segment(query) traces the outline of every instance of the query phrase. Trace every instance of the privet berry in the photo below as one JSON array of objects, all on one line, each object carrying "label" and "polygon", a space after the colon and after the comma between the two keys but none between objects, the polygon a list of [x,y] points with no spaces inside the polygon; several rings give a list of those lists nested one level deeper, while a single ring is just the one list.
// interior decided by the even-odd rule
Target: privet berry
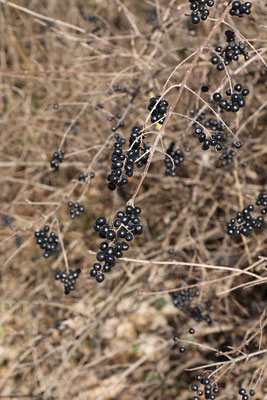
[{"label": "privet berry", "polygon": [[44,254],[43,255],[44,258],[47,258],[52,254],[59,250],[59,239],[57,235],[53,232],[50,232],[50,234],[48,237],[48,233],[50,229],[49,226],[44,226],[43,230],[37,231],[35,233],[36,242],[40,247],[41,249],[45,250]]},{"label": "privet berry", "polygon": [[193,24],[198,24],[201,20],[205,21],[208,17],[210,12],[207,7],[213,7],[214,5],[214,0],[188,0],[190,4],[191,14],[191,19]]},{"label": "privet berry", "polygon": [[175,176],[176,176],[176,167],[184,161],[184,156],[183,152],[179,149],[174,150],[175,142],[173,141],[168,148],[166,152],[167,154],[165,157],[165,161],[164,161],[166,168],[165,175],[174,177]]},{"label": "privet berry", "polygon": [[55,275],[55,280],[60,280],[60,282],[64,284],[64,291],[67,296],[70,292],[70,291],[74,290],[76,281],[81,272],[80,268],[79,268],[74,271],[70,269],[68,274],[65,272],[58,271]]},{"label": "privet berry", "polygon": [[98,233],[101,239],[105,239],[108,241],[102,241],[99,246],[99,251],[96,256],[97,262],[95,263],[90,271],[90,276],[95,278],[98,283],[104,282],[106,272],[107,274],[115,266],[117,259],[123,257],[123,252],[128,250],[130,245],[126,242],[132,241],[134,236],[142,233],[142,227],[140,217],[141,211],[141,207],[134,207],[127,205],[124,211],[118,211],[116,218],[111,225],[108,225],[105,217],[101,216],[97,218],[93,226],[94,230]]},{"label": "privet berry", "polygon": [[59,163],[62,163],[65,154],[65,150],[61,150],[60,152],[54,152],[51,160],[50,161],[50,165],[55,171],[59,170]]},{"label": "privet berry", "polygon": [[85,210],[84,206],[79,204],[80,203],[74,203],[70,201],[69,200],[68,205],[70,213],[70,218],[73,219],[76,217],[80,216],[84,211]]},{"label": "privet berry", "polygon": [[247,2],[243,3],[240,1],[234,1],[233,0],[232,7],[229,12],[230,15],[233,16],[243,17],[250,14],[251,12],[252,3],[251,2]]},{"label": "privet berry", "polygon": [[159,95],[156,97],[150,98],[150,102],[148,108],[149,111],[152,111],[151,116],[151,122],[153,123],[158,122],[159,124],[163,124],[167,111],[168,104],[167,100],[162,99],[160,100],[159,100],[161,96]]},{"label": "privet berry", "polygon": [[227,30],[225,33],[228,44],[225,48],[219,45],[215,46],[215,51],[219,55],[213,55],[210,60],[212,64],[217,65],[217,71],[224,71],[225,66],[229,65],[233,61],[238,61],[240,55],[243,55],[246,62],[249,58],[248,54],[246,50],[246,45],[240,41],[238,44],[235,41],[235,35],[233,31]]},{"label": "privet berry", "polygon": [[202,85],[201,90],[201,91],[205,93],[209,91],[209,87],[206,85]]}]

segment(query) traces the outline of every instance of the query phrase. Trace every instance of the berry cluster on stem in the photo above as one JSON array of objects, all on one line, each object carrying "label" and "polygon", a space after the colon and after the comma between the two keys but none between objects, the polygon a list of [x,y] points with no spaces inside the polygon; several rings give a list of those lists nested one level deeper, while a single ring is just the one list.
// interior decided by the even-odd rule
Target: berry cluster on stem
[{"label": "berry cluster on stem", "polygon": [[59,247],[59,239],[57,235],[53,232],[50,232],[49,236],[48,237],[48,233],[50,229],[49,226],[44,226],[43,230],[40,230],[35,232],[36,242],[40,247],[40,248],[45,250],[44,254],[43,255],[44,258],[48,258],[49,256],[57,251]]},{"label": "berry cluster on stem", "polygon": [[[196,396],[193,397],[192,400],[200,400],[200,397],[204,396],[205,399],[215,400],[216,396],[219,392],[219,390],[217,386],[211,384],[210,379],[206,378],[201,378],[201,375],[199,375],[195,378],[201,383],[191,385],[191,391],[196,392]],[[199,386],[203,384],[203,387]]]},{"label": "berry cluster on stem", "polygon": [[235,41],[235,34],[233,31],[227,30],[225,33],[228,44],[225,48],[219,45],[215,46],[215,51],[220,55],[215,55],[211,57],[211,63],[217,66],[217,71],[222,71],[233,61],[238,61],[240,55],[243,55],[246,62],[249,58],[248,53],[246,50],[246,45],[240,41],[238,44]]},{"label": "berry cluster on stem", "polygon": [[[241,234],[245,236],[249,236],[249,235],[253,229],[259,229],[263,225],[264,219],[262,215],[256,216],[258,217],[254,217],[251,213],[254,209],[254,205],[249,205],[246,207],[244,207],[242,211],[237,212],[236,218],[232,218],[229,222],[226,223],[227,234],[231,236],[232,235],[240,236]],[[261,214],[265,214],[267,210],[266,205],[267,207],[267,195],[264,193],[260,193],[255,203],[256,206],[263,206],[265,207],[261,210]]]},{"label": "berry cluster on stem", "polygon": [[[240,388],[238,393],[241,397],[242,396],[241,400],[249,400],[250,397],[249,396],[246,391],[246,389],[242,388]],[[251,397],[252,395],[252,398],[255,394],[255,392],[252,388],[249,393]]]},{"label": "berry cluster on stem", "polygon": [[126,185],[128,182],[128,178],[133,176],[134,165],[139,168],[146,164],[148,159],[148,154],[150,147],[146,145],[144,141],[142,136],[142,132],[140,128],[135,126],[132,130],[129,141],[129,149],[126,154],[123,154],[123,146],[126,142],[125,138],[121,138],[118,133],[114,136],[116,140],[114,144],[114,149],[111,158],[112,163],[111,166],[111,172],[108,176],[108,188],[113,191],[119,186]]},{"label": "berry cluster on stem", "polygon": [[65,153],[65,150],[61,150],[60,152],[54,152],[52,158],[50,162],[50,166],[56,171],[59,170],[59,164],[63,161]]},{"label": "berry cluster on stem", "polygon": [[247,2],[243,3],[240,1],[234,1],[233,0],[232,7],[229,12],[230,15],[233,16],[243,17],[250,14],[251,12],[252,3],[251,2]]},{"label": "berry cluster on stem", "polygon": [[196,322],[198,323],[205,320],[210,327],[213,323],[211,317],[209,313],[211,308],[211,305],[209,301],[207,301],[203,304],[196,303],[194,304],[195,299],[199,297],[201,291],[197,288],[180,288],[176,291],[171,293],[172,301],[174,306],[180,310],[183,310],[184,313],[188,310],[189,314],[193,317]]},{"label": "berry cluster on stem", "polygon": [[[209,118],[205,121],[206,113],[204,110],[196,119],[196,121],[193,125],[195,130],[195,134],[199,141],[202,145],[202,150],[209,150],[210,146],[215,148],[218,151],[223,151],[219,158],[221,166],[224,166],[233,161],[233,157],[238,153],[233,149],[240,149],[243,144],[240,140],[236,140],[231,143],[232,150],[228,150],[227,141],[226,137],[228,134],[225,135],[225,131],[226,127],[221,121],[214,118]],[[210,137],[208,140],[207,135],[204,131],[204,127],[210,130]],[[191,117],[195,114],[194,110],[190,110]]]},{"label": "berry cluster on stem", "polygon": [[84,206],[83,206],[78,203],[74,203],[70,201],[69,200],[68,205],[70,213],[69,214],[71,219],[73,219],[81,215],[81,213],[83,213],[85,209]]},{"label": "berry cluster on stem", "polygon": [[148,108],[149,111],[152,111],[151,116],[151,122],[153,123],[157,122],[162,125],[165,119],[166,114],[167,110],[168,104],[167,100],[161,99],[160,101],[161,96],[159,95],[156,97],[154,97],[150,98],[150,102]]},{"label": "berry cluster on stem", "polygon": [[230,96],[230,101],[226,101],[228,100],[222,98],[222,96],[219,92],[215,92],[213,95],[213,99],[215,103],[219,106],[221,110],[224,110],[228,112],[232,112],[235,113],[245,106],[246,103],[244,97],[245,97],[250,93],[249,89],[243,88],[241,84],[237,83],[234,87],[235,92],[232,93],[231,89],[227,89],[225,93],[229,98]]},{"label": "berry cluster on stem", "polygon": [[184,156],[183,152],[179,149],[174,150],[175,142],[173,141],[168,148],[166,152],[168,154],[166,154],[164,162],[166,167],[165,175],[175,177],[177,173],[176,169],[184,160]]},{"label": "berry cluster on stem", "polygon": [[[93,226],[94,230],[98,233],[101,239],[107,239],[110,243],[104,241],[99,244],[99,251],[96,256],[97,262],[93,264],[93,267],[90,272],[90,275],[95,278],[98,283],[102,283],[105,277],[104,273],[108,273],[115,265],[117,260],[123,256],[123,251],[127,251],[129,248],[128,242],[132,241],[134,236],[142,233],[142,229],[141,221],[139,217],[141,213],[141,207],[134,207],[127,205],[124,211],[118,211],[116,218],[111,225],[107,224],[106,218],[102,216],[97,218],[95,223]],[[120,240],[122,239],[126,240],[126,242]]]},{"label": "berry cluster on stem", "polygon": [[[78,177],[78,181],[84,181],[84,182],[88,180],[88,175],[86,174],[80,173]],[[91,172],[89,176],[90,176],[90,179],[93,179],[95,176],[94,172]]]},{"label": "berry cluster on stem", "polygon": [[199,20],[205,21],[208,17],[210,12],[208,8],[206,7],[213,7],[214,5],[214,0],[188,0],[190,4],[190,9],[192,10],[191,15],[191,19],[193,24],[197,24],[201,21]]},{"label": "berry cluster on stem", "polygon": [[60,280],[60,282],[64,284],[64,292],[67,296],[73,289],[74,291],[75,287],[76,280],[81,272],[80,268],[78,268],[74,271],[70,269],[69,272],[69,273],[58,271],[55,275],[55,280]]}]

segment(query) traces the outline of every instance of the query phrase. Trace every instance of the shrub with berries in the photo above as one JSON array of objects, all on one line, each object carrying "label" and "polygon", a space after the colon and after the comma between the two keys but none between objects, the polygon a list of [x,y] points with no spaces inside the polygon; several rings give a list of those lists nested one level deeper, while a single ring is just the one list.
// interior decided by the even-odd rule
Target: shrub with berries
[{"label": "shrub with berries", "polygon": [[[267,212],[267,193],[261,192],[254,203],[242,199],[253,198],[256,190],[263,190],[264,174],[258,159],[266,151],[262,147],[264,120],[263,88],[259,93],[253,90],[258,84],[263,85],[265,58],[264,41],[255,27],[243,33],[254,16],[243,22],[231,17],[244,17],[251,13],[252,3],[243,1],[216,2],[211,0],[170,1],[140,2],[103,2],[108,11],[74,0],[75,8],[72,23],[50,17],[30,11],[27,20],[35,15],[46,16],[39,28],[30,29],[31,35],[24,41],[26,58],[32,61],[32,54],[37,48],[32,39],[37,30],[42,49],[46,49],[39,35],[48,29],[49,46],[59,39],[60,54],[49,54],[49,66],[30,73],[40,82],[48,75],[47,92],[51,87],[60,98],[44,102],[40,94],[28,97],[27,108],[33,109],[36,103],[48,104],[57,100],[48,118],[41,115],[45,122],[52,120],[53,136],[47,142],[61,138],[60,144],[51,144],[50,150],[58,148],[48,162],[55,172],[66,157],[70,160],[60,175],[38,171],[39,185],[28,178],[42,161],[15,163],[13,151],[9,149],[1,165],[10,165],[16,170],[15,183],[34,187],[34,192],[7,198],[12,202],[11,215],[18,202],[25,210],[39,204],[41,209],[33,223],[30,214],[26,228],[22,217],[10,222],[8,215],[2,215],[2,224],[16,245],[15,254],[27,246],[15,230],[28,232],[42,220],[48,224],[33,234],[45,258],[52,258],[34,270],[34,279],[18,279],[27,287],[51,270],[54,287],[42,283],[34,293],[43,296],[43,303],[51,308],[48,323],[34,329],[39,338],[55,341],[60,331],[63,342],[49,368],[55,372],[55,379],[46,379],[46,374],[38,374],[36,381],[45,391],[35,398],[53,399],[51,395],[74,398],[83,392],[85,397],[101,398],[112,396],[120,398],[125,394],[124,377],[135,380],[132,388],[141,388],[141,397],[149,399],[233,399],[248,400],[253,397],[263,370],[254,360],[264,354],[262,330],[266,327],[265,294],[261,286],[266,276],[260,251],[264,251],[264,216]],[[8,102],[15,87],[17,103],[24,92],[16,82],[9,92],[5,86],[21,69],[13,68],[11,78],[6,70],[3,76],[4,99],[3,124],[10,113]],[[67,393],[64,367],[85,370],[82,390],[74,387]],[[24,54],[19,45],[10,54],[8,41],[2,53],[5,69],[15,59],[14,68]],[[34,367],[36,358],[25,360],[19,350],[20,364],[3,362],[7,373]],[[223,377],[227,373],[235,379],[235,389],[227,387]],[[65,65],[54,68],[64,57],[65,49],[73,52]],[[250,167],[240,172],[240,160],[245,153]],[[49,349],[48,356],[42,354],[36,364],[42,370],[43,362],[54,352]],[[9,7],[18,8],[16,4],[5,2],[4,15],[10,19]],[[134,239],[144,233],[139,250],[134,252]],[[87,378],[87,370],[104,384],[102,393],[94,378]],[[243,380],[242,365],[254,376]],[[80,290],[78,304],[71,295],[76,288]],[[85,18],[91,7],[99,16]],[[200,369],[200,374],[192,381],[191,371]],[[66,305],[61,305],[56,293],[63,295]],[[41,303],[34,301],[25,308],[30,310]],[[69,382],[84,373],[71,375],[67,371]],[[20,274],[21,266],[14,263],[11,268]],[[145,205],[146,217],[136,204]],[[64,336],[74,327],[70,341]],[[121,263],[130,263],[124,274]],[[55,330],[49,322],[56,316]],[[108,369],[100,364],[108,358]],[[87,253],[95,255],[88,264]],[[98,21],[100,27],[86,27]],[[36,65],[46,58],[44,51]],[[151,361],[153,376],[147,373]],[[110,216],[114,209],[119,210],[114,218]],[[19,25],[15,19],[11,31]],[[56,222],[58,236],[52,230]],[[28,85],[28,79],[23,78],[23,86]],[[30,2],[29,7],[36,7],[36,2]],[[79,351],[83,342],[86,351]],[[62,147],[70,151],[67,157]],[[163,294],[154,301],[151,297]],[[133,12],[138,3],[138,14]],[[132,315],[128,319],[127,308]]]}]

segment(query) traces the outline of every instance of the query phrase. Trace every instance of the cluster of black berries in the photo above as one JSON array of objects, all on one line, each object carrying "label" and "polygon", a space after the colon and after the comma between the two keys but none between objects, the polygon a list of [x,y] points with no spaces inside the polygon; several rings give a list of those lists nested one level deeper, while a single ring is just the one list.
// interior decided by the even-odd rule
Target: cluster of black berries
[{"label": "cluster of black berries", "polygon": [[210,380],[207,378],[201,378],[201,375],[199,375],[195,378],[205,387],[202,388],[195,384],[191,385],[191,389],[194,393],[195,391],[197,395],[192,398],[192,400],[200,400],[199,397],[205,396],[205,399],[215,400],[216,398],[216,396],[219,392],[219,390],[217,386],[212,387]]},{"label": "cluster of black berries", "polygon": [[50,232],[50,233],[49,237],[47,234],[50,230],[49,226],[44,226],[43,230],[37,231],[35,232],[36,242],[40,247],[40,248],[45,250],[44,254],[42,255],[46,258],[47,258],[53,253],[58,250],[59,246],[59,241],[58,237],[54,232]]},{"label": "cluster of black berries", "polygon": [[157,122],[162,125],[165,119],[166,114],[167,110],[168,104],[167,100],[161,99],[159,102],[159,100],[161,96],[157,96],[157,97],[150,98],[150,103],[147,110],[152,111],[151,116],[151,122],[153,123]]},{"label": "cluster of black berries", "polygon": [[[220,154],[219,161],[221,166],[225,166],[233,162],[234,157],[238,154],[237,153],[235,149],[239,149],[242,147],[243,143],[240,141],[233,141],[232,144],[232,149],[229,150],[226,146],[225,147],[224,145],[224,150],[221,155]],[[226,147],[226,150],[225,148]]]},{"label": "cluster of black berries", "polygon": [[118,129],[123,127],[124,126],[124,122],[122,121],[120,121],[118,125],[117,123],[117,125],[112,127],[111,130],[113,132],[114,132]]},{"label": "cluster of black berries", "polygon": [[120,137],[119,134],[116,134],[115,137],[116,140],[114,144],[114,149],[112,154],[111,157],[112,164],[111,165],[112,172],[108,176],[108,188],[111,190],[115,190],[117,186],[121,186],[127,184],[128,182],[127,176],[124,175],[122,171],[125,161],[126,157],[123,153],[122,147],[126,142],[126,140]]},{"label": "cluster of black berries", "polygon": [[175,142],[173,141],[168,148],[166,152],[167,154],[165,157],[165,164],[166,168],[165,175],[174,177],[175,176],[176,176],[176,167],[184,161],[184,156],[183,152],[179,149],[174,150]]},{"label": "cluster of black berries", "polygon": [[60,152],[54,152],[52,158],[50,162],[50,166],[56,171],[59,170],[59,163],[62,163],[65,154],[65,150],[61,150]]},{"label": "cluster of black berries", "polygon": [[[202,150],[209,150],[210,146],[215,147],[218,151],[222,150],[226,150],[226,146],[220,143],[224,139],[224,135],[223,133],[226,128],[222,122],[216,119],[212,118],[208,119],[204,122],[206,116],[206,112],[204,111],[196,118],[196,122],[193,125],[195,130],[195,134],[202,145]],[[207,135],[203,131],[203,126],[212,131],[211,136],[210,134],[210,139],[207,139]],[[194,113],[194,110],[191,110],[190,113],[193,117]]]},{"label": "cluster of black berries", "polygon": [[[219,158],[219,165],[224,166],[232,162],[234,158],[237,154],[236,150],[241,148],[243,144],[241,141],[236,140],[231,143],[231,148],[229,149],[227,144],[226,137],[224,137],[229,135],[224,133],[226,127],[221,121],[213,118],[210,118],[205,121],[206,113],[204,110],[196,119],[196,121],[193,125],[195,130],[195,134],[198,138],[200,143],[203,143],[202,148],[204,150],[209,150],[210,146],[214,147],[218,151],[222,151],[222,152]],[[210,139],[207,139],[207,135],[203,131],[203,126],[211,131]],[[190,110],[191,117],[195,114],[194,110]]]},{"label": "cluster of black berries", "polygon": [[258,206],[264,206],[264,207],[261,211],[262,216],[263,215],[267,213],[267,194],[262,192],[258,195],[258,197],[255,204]]},{"label": "cluster of black berries", "polygon": [[240,1],[233,1],[232,6],[232,7],[229,12],[229,13],[231,16],[235,16],[242,17],[250,14],[251,12],[252,3],[250,2],[241,3]]},{"label": "cluster of black berries", "polygon": [[[93,227],[95,231],[97,231],[101,239],[106,239],[113,243],[101,242],[99,246],[100,251],[97,253],[96,258],[98,262],[94,264],[90,272],[91,276],[96,278],[97,283],[102,283],[105,277],[104,272],[107,273],[111,271],[115,264],[117,259],[121,258],[123,255],[123,251],[127,251],[129,248],[128,242],[133,240],[133,236],[142,234],[142,228],[141,221],[139,217],[141,213],[141,207],[125,206],[125,212],[121,211],[117,212],[117,217],[111,225],[108,225],[105,217],[98,217]],[[125,239],[126,242],[118,240],[119,239]],[[116,238],[117,242],[115,243]]]},{"label": "cluster of black berries", "polygon": [[[226,92],[225,92],[227,96],[230,96],[230,103],[226,100],[222,98],[222,96],[219,92],[215,92],[213,95],[213,99],[216,104],[222,109],[220,110],[224,110],[228,112],[234,112],[234,113],[238,112],[240,108],[244,107],[246,103],[244,97],[245,96],[246,96],[250,93],[249,89],[243,88],[245,89],[242,89],[242,85],[238,83],[234,87],[235,92],[231,93],[231,89],[227,89]],[[242,93],[237,93],[240,92]]]},{"label": "cluster of black berries", "polygon": [[74,134],[72,135],[77,135],[78,131],[79,133],[80,127],[81,125],[79,121],[75,121],[74,124],[72,121],[68,121],[67,123],[66,121],[66,126],[69,127],[71,126],[71,128],[70,128],[72,133]]},{"label": "cluster of black berries", "polygon": [[174,306],[179,309],[182,310],[186,304],[186,303],[191,304],[193,303],[194,299],[194,297],[198,297],[200,294],[200,293],[199,289],[190,288],[186,289],[179,288],[177,291],[171,293],[171,295],[173,303]]},{"label": "cluster of black berries", "polygon": [[170,254],[174,260],[178,260],[180,255],[179,255],[178,251],[177,253],[174,249],[169,249],[168,252],[169,256]]},{"label": "cluster of black berries", "polygon": [[[240,235],[249,236],[250,232],[254,229],[257,229],[261,227],[264,221],[264,219],[262,215],[260,215],[254,219],[250,212],[254,210],[254,206],[253,205],[249,205],[246,207],[242,209],[244,210],[237,212],[236,217],[237,218],[233,218],[228,222],[226,224],[227,230],[227,234],[230,235],[235,235],[239,236]],[[256,206],[258,204],[257,203],[258,199],[256,202]]]},{"label": "cluster of black berries", "polygon": [[214,3],[214,0],[189,0],[190,6],[191,11],[192,9],[191,15],[191,19],[193,24],[198,24],[200,21],[200,19],[204,21],[208,18],[210,12],[209,11],[206,7],[213,7]]},{"label": "cluster of black berries", "polygon": [[[246,52],[246,47],[244,43],[241,42],[240,41],[238,45],[235,41],[235,35],[233,31],[229,30],[225,32],[228,45],[224,48],[221,46],[217,46],[216,45],[215,50],[220,55],[215,55],[211,57],[211,63],[215,65],[217,65],[217,70],[219,71],[223,71],[225,67],[225,66],[229,65],[232,61],[238,61],[240,55],[243,55],[245,60],[249,60],[248,52]],[[220,60],[223,59],[223,62]]]},{"label": "cluster of black berries", "polygon": [[129,141],[129,146],[130,148],[127,154],[126,162],[125,167],[125,172],[128,177],[132,176],[131,169],[133,169],[133,167],[131,167],[133,163],[138,167],[136,168],[140,168],[147,163],[149,155],[150,146],[147,146],[143,140],[144,138],[141,137],[141,129],[138,127],[133,127],[132,130]]},{"label": "cluster of black berries", "polygon": [[199,297],[200,292],[198,288],[194,289],[194,288],[183,289],[181,288],[176,291],[171,293],[172,300],[174,306],[180,310],[186,311],[184,307],[189,306],[188,311],[189,313],[194,319],[198,323],[205,320],[210,327],[213,323],[210,314],[209,315],[211,305],[209,301],[207,301],[202,305],[198,304],[194,304],[195,298]]},{"label": "cluster of black berries", "polygon": [[81,213],[84,212],[85,209],[84,206],[83,206],[78,203],[74,203],[70,201],[68,202],[68,206],[70,210],[70,218],[73,219],[76,217],[80,216]]},{"label": "cluster of black berries", "polygon": [[82,271],[78,268],[74,271],[73,272],[70,268],[68,275],[66,272],[60,272],[60,271],[55,274],[55,278],[56,280],[60,280],[64,285],[64,291],[67,296],[70,292],[70,291],[74,290],[75,286],[76,280],[81,272]]},{"label": "cluster of black berries", "polygon": [[[246,392],[247,391],[243,388],[240,388],[238,393],[241,397],[242,395],[242,400],[249,400],[249,396]],[[252,389],[251,388],[249,395],[250,393],[250,396],[254,396],[255,395],[255,391]]]},{"label": "cluster of black berries", "polygon": [[[88,179],[88,175],[86,175],[82,173],[80,173],[78,177],[78,181],[87,181]],[[95,176],[94,172],[91,172],[90,175],[90,179],[93,179]]]},{"label": "cluster of black berries", "polygon": [[7,215],[1,215],[1,220],[2,226],[10,226],[15,220],[16,219]]},{"label": "cluster of black berries", "polygon": [[206,300],[205,305],[195,304],[190,310],[191,314],[195,321],[199,323],[200,322],[205,320],[208,325],[211,326],[213,325],[213,322],[209,313],[211,305],[209,301],[207,301]]},{"label": "cluster of black berries", "polygon": [[133,175],[134,164],[139,168],[146,164],[148,159],[148,154],[150,147],[146,145],[141,137],[141,129],[138,127],[133,127],[132,130],[129,141],[129,149],[126,155],[123,153],[122,146],[126,143],[125,139],[121,138],[117,133],[115,136],[116,141],[114,144],[114,150],[111,157],[112,164],[111,165],[112,172],[108,176],[108,188],[111,190],[115,190],[117,186],[127,185],[128,181],[128,177],[134,176]]},{"label": "cluster of black berries", "polygon": [[[124,127],[124,123],[123,121],[118,121],[120,122],[119,123],[111,128],[111,129],[114,133],[118,128],[120,128]],[[117,113],[116,116],[110,116],[106,119],[108,119],[108,121],[113,121],[116,117],[119,120],[121,119],[121,114],[119,113]]]}]

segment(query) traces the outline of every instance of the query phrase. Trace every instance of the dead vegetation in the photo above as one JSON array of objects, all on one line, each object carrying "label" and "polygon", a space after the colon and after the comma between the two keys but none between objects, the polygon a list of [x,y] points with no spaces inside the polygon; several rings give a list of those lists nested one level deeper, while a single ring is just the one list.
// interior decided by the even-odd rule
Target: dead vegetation
[{"label": "dead vegetation", "polygon": [[[263,0],[254,1],[252,16],[241,19],[223,15],[225,2],[217,0],[210,19],[197,27],[190,24],[187,1],[130,1],[113,0],[91,1],[67,0],[47,1],[27,0],[12,2],[0,0],[1,36],[1,141],[0,164],[1,199],[0,388],[1,398],[19,398],[79,400],[87,399],[150,400],[192,399],[190,388],[196,374],[210,375],[220,388],[219,400],[237,400],[239,387],[255,388],[255,400],[267,399],[266,350],[266,242],[266,222],[262,229],[242,241],[226,236],[225,223],[244,205],[254,203],[258,193],[266,188],[266,22],[263,18],[267,8]],[[188,119],[190,109],[210,109],[209,97],[219,87],[228,88],[230,83],[243,82],[251,91],[245,108],[234,116],[220,114],[220,118],[229,123],[231,134],[245,143],[239,153],[240,161],[223,168],[217,166],[218,153],[213,150],[204,153],[193,134],[192,120]],[[164,94],[171,105],[170,114],[160,133],[155,125],[149,127],[148,141],[155,151],[147,173],[137,170],[129,185],[112,193],[106,187],[113,137],[112,127],[124,121],[118,132],[127,139],[133,125],[143,126],[148,116],[147,106],[152,95]],[[142,206],[144,234],[134,242],[129,252],[100,286],[88,275],[99,240],[91,226],[99,214],[111,219],[136,194],[135,204]],[[218,73],[209,62],[215,44],[224,44],[224,30],[235,29],[237,37],[247,43],[250,59],[229,68],[229,74]],[[188,307],[180,310],[174,307],[169,292],[179,286],[199,288],[200,294],[197,303],[209,302],[213,325],[194,321]],[[65,250],[45,261],[34,239],[34,232],[47,224],[56,232],[58,225]],[[71,296],[64,296],[61,285],[54,280],[55,271],[65,269],[64,253],[70,266],[83,269]],[[176,178],[164,176],[164,153],[172,139],[185,153],[185,161],[179,166]],[[80,200],[85,207],[85,214],[73,222],[67,215],[67,200]],[[53,173],[48,165],[53,152],[63,148],[67,151],[58,173]],[[84,183],[76,181],[80,172],[94,172],[95,177]],[[210,87],[208,94],[201,92],[202,83]],[[194,336],[187,334],[191,325],[196,330]],[[247,168],[240,168],[239,162],[248,161]],[[185,346],[186,352],[179,354],[178,346]],[[179,338],[176,347],[173,341],[174,334]]]}]

